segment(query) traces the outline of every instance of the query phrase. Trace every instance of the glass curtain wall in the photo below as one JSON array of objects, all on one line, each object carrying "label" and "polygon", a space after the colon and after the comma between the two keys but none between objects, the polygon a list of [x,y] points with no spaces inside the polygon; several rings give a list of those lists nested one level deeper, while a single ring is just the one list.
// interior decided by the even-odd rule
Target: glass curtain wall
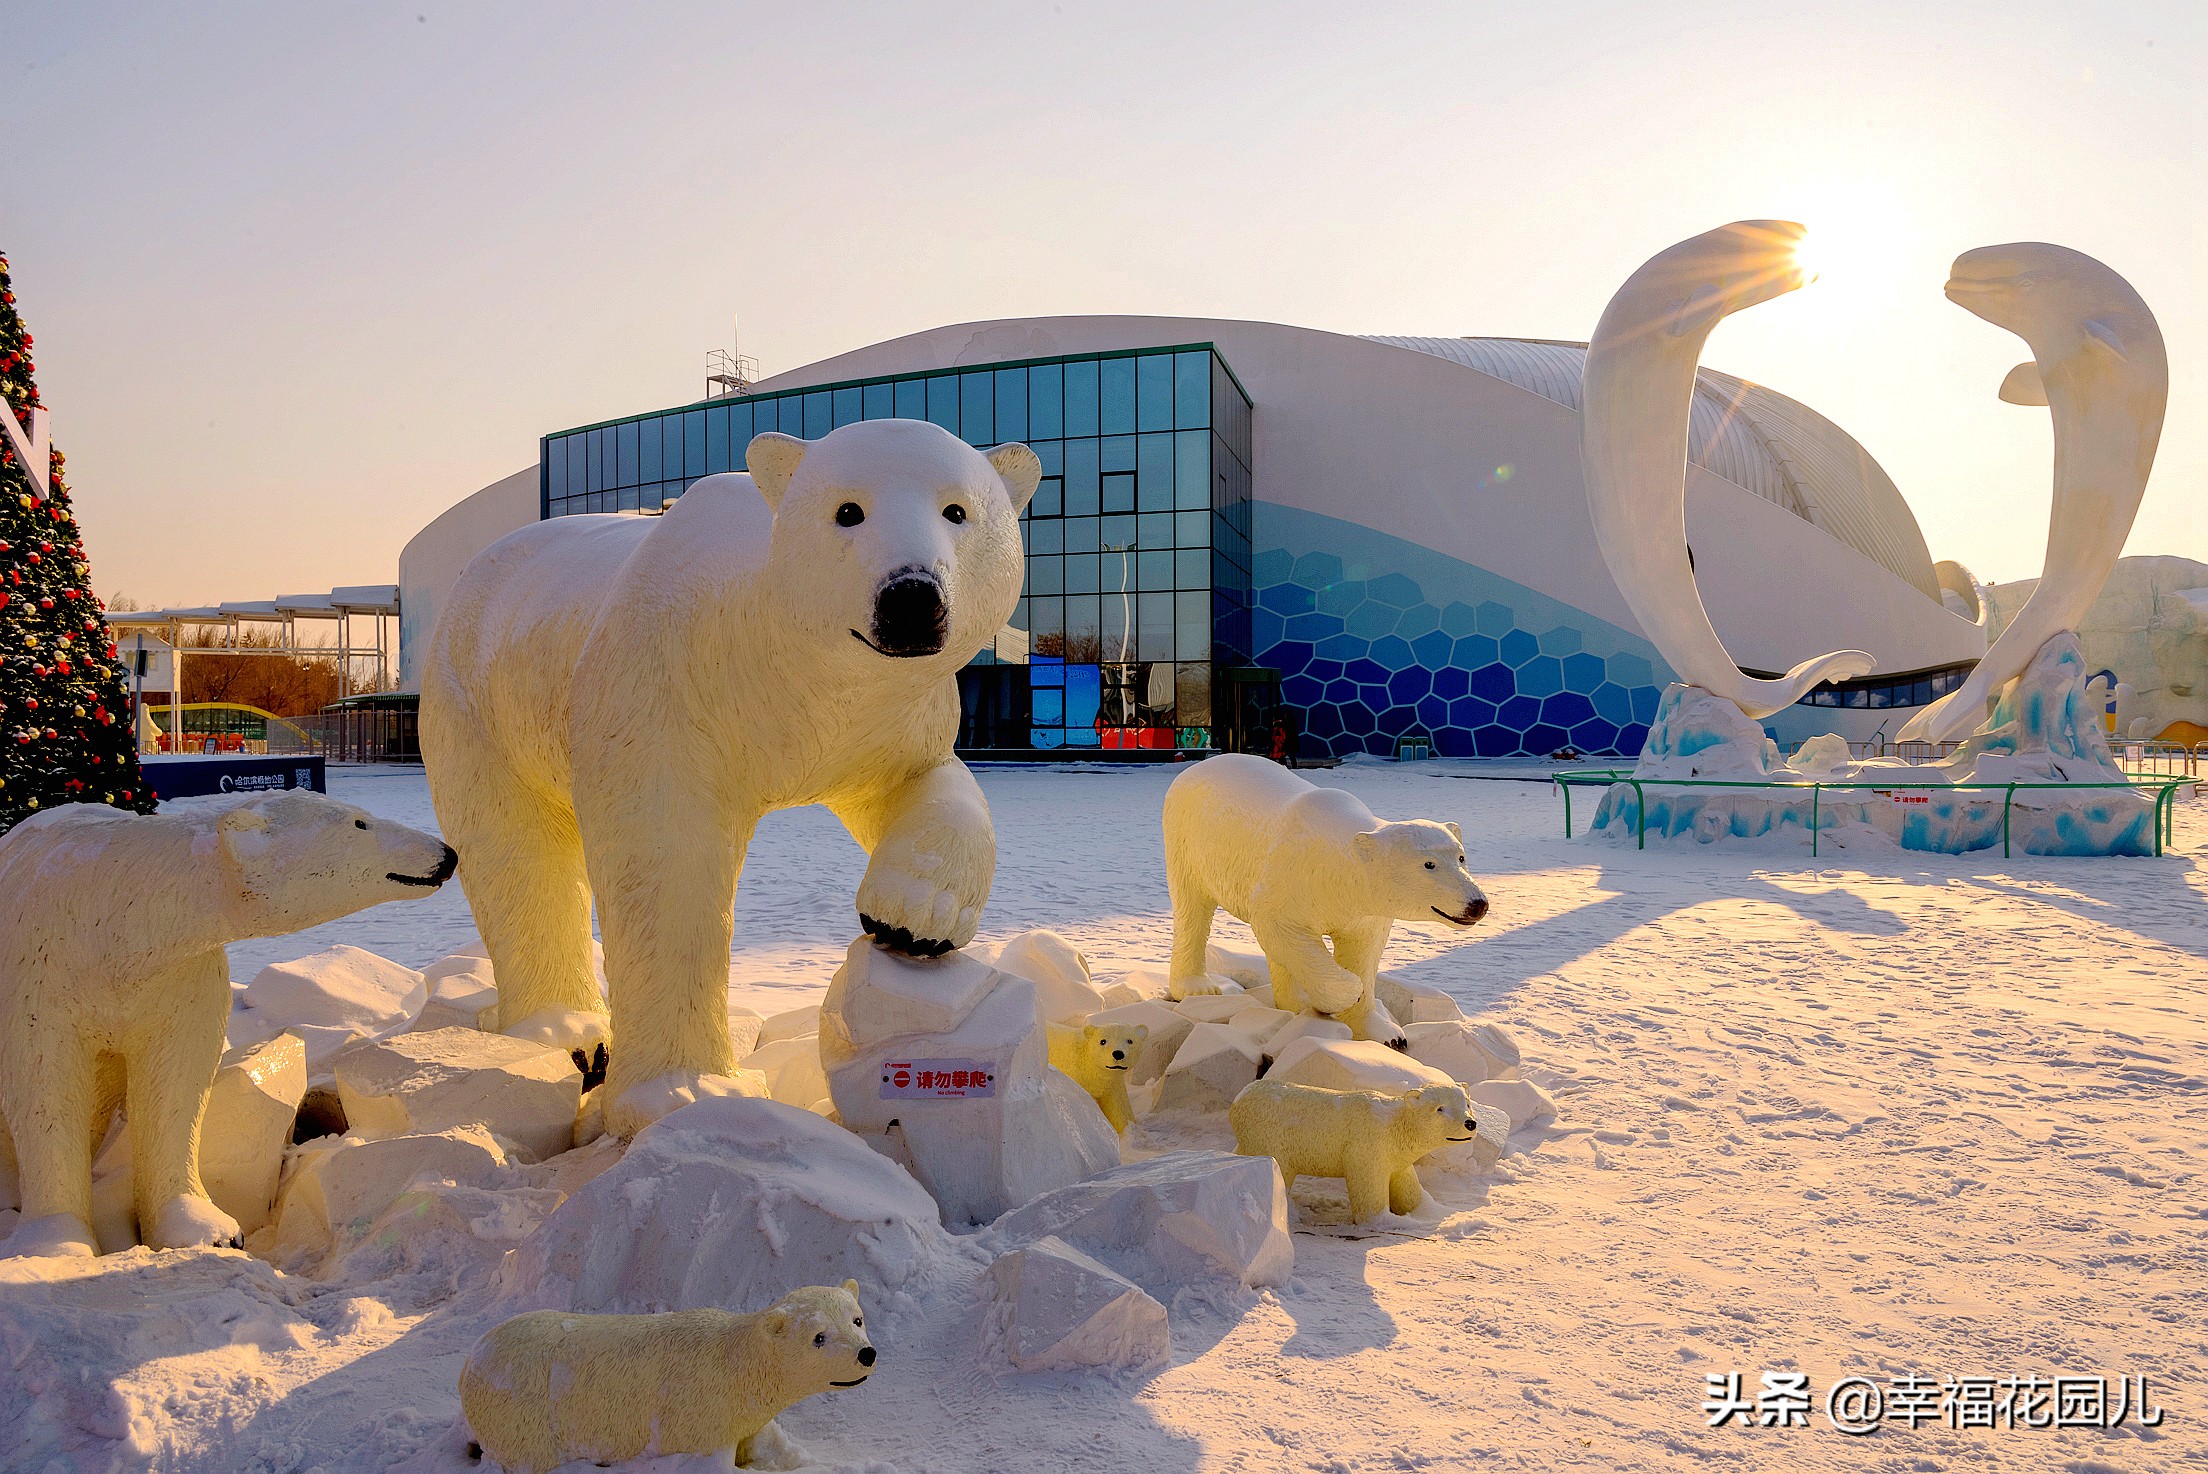
[{"label": "glass curtain wall", "polygon": [[770,429],[811,439],[858,420],[895,417],[931,420],[978,447],[1023,440],[1042,459],[1044,477],[1022,521],[1027,560],[1024,593],[1007,632],[961,676],[967,723],[960,745],[971,748],[1207,748],[1222,674],[1250,661],[1252,411],[1248,397],[1210,344],[1009,363],[720,400],[544,437],[542,456],[543,516],[660,509],[700,476],[742,468],[749,438]]}]

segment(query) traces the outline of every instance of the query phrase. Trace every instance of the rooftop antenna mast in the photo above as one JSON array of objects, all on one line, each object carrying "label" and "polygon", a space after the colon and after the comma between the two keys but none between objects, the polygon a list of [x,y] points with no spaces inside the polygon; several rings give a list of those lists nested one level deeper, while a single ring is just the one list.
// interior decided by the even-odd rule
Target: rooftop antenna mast
[{"label": "rooftop antenna mast", "polygon": [[757,360],[741,354],[740,333],[740,318],[732,318],[732,349],[713,349],[708,352],[706,364],[706,395],[707,399],[746,395],[761,376]]}]

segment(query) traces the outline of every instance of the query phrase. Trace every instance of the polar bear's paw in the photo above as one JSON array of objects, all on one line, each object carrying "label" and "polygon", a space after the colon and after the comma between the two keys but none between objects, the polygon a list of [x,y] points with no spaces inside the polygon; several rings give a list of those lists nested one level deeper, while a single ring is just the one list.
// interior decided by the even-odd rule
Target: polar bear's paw
[{"label": "polar bear's paw", "polygon": [[238,1222],[205,1197],[180,1195],[160,1205],[154,1212],[152,1233],[146,1237],[147,1246],[159,1249],[220,1248],[242,1249],[242,1232]]},{"label": "polar bear's paw", "polygon": [[710,1098],[768,1097],[764,1074],[756,1070],[738,1070],[733,1077],[690,1070],[678,1070],[664,1073],[626,1088],[603,1110],[605,1131],[625,1139],[682,1107]]},{"label": "polar bear's paw", "polygon": [[1377,1042],[1400,1051],[1408,1051],[1407,1034],[1383,1003],[1375,996],[1337,1015],[1339,1021],[1349,1026],[1354,1040]]},{"label": "polar bear's paw", "polygon": [[1222,975],[1208,973],[1170,979],[1167,996],[1173,1001],[1182,1001],[1192,997],[1220,995],[1232,986],[1239,991],[1239,985]]},{"label": "polar bear's paw", "polygon": [[914,956],[931,957],[968,945],[974,938],[993,874],[993,863],[966,864],[977,847],[947,833],[926,836],[928,843],[885,840],[876,850],[856,895],[857,908],[864,931],[882,946]]},{"label": "polar bear's paw", "polygon": [[501,1030],[502,1034],[589,1058],[598,1050],[609,1045],[611,1039],[610,1020],[606,1013],[553,1008],[539,1011]]},{"label": "polar bear's paw", "polygon": [[776,1421],[770,1419],[761,1429],[735,1451],[737,1468],[765,1471],[788,1471],[800,1469],[811,1461],[803,1446],[784,1431]]},{"label": "polar bear's paw", "polygon": [[1369,996],[1364,982],[1354,974],[1340,967],[1331,967],[1323,973],[1314,970],[1313,974],[1301,979],[1301,993],[1310,1006],[1320,1012],[1336,1016],[1356,1027],[1350,1015],[1366,1004]]},{"label": "polar bear's paw", "polygon": [[0,1241],[0,1258],[96,1257],[98,1252],[94,1235],[87,1225],[70,1214],[63,1213],[25,1220],[18,1225],[12,1235]]}]

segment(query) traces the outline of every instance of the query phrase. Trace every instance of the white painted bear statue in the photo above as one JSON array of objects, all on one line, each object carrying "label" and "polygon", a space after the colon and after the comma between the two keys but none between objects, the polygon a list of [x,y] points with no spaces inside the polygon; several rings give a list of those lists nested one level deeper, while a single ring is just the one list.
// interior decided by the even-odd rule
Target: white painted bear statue
[{"label": "white painted bear statue", "polygon": [[0,838],[0,1207],[7,1176],[19,1176],[23,1220],[0,1253],[93,1255],[91,1157],[118,1104],[128,1104],[139,1237],[155,1249],[237,1244],[240,1227],[208,1199],[197,1166],[202,1115],[220,1063],[231,1002],[225,942],[294,932],[384,902],[424,895],[453,876],[457,857],[442,841],[324,796],[297,790],[257,797],[226,808],[204,803],[141,816],[89,803],[37,813]]},{"label": "white painted bear statue", "polygon": [[1132,1120],[1127,1084],[1128,1074],[1150,1032],[1145,1024],[1085,1025],[1078,1028],[1055,1025],[1049,1026],[1049,1064],[1069,1076],[1096,1101],[1115,1132],[1123,1134]]},{"label": "white painted bear statue", "polygon": [[1467,929],[1484,917],[1489,903],[1466,868],[1459,826],[1424,820],[1383,822],[1346,790],[1317,787],[1270,761],[1248,755],[1223,755],[1200,762],[1172,781],[1164,803],[1163,831],[1174,930],[1168,990],[1174,999],[1219,992],[1222,980],[1206,974],[1206,952],[1215,911],[1222,907],[1250,925],[1270,967],[1275,1007],[1336,1016],[1359,1038],[1403,1047],[1403,1030],[1374,995],[1378,966],[1394,921],[1420,921]]},{"label": "white painted bear statue", "polygon": [[1240,1155],[1273,1157],[1289,1190],[1300,1175],[1343,1178],[1353,1222],[1365,1222],[1388,1210],[1402,1215],[1415,1211],[1425,1199],[1415,1167],[1417,1161],[1446,1143],[1472,1141],[1478,1132],[1466,1092],[1459,1086],[1429,1085],[1393,1096],[1375,1091],[1337,1091],[1260,1079],[1238,1093],[1228,1112]]},{"label": "white painted bear statue", "polygon": [[782,1409],[822,1391],[859,1385],[869,1376],[877,1355],[866,1333],[855,1280],[839,1286],[795,1289],[763,1311],[746,1314],[711,1308],[654,1314],[600,1315],[545,1310],[516,1316],[491,1329],[469,1354],[458,1379],[463,1414],[482,1455],[512,1474],[539,1474],[579,1459],[604,1465],[660,1455],[732,1453],[738,1466],[751,1463],[754,1442]]},{"label": "white painted bear statue", "polygon": [[954,673],[1008,621],[1024,578],[1018,517],[1040,478],[1039,459],[1022,444],[980,452],[929,422],[886,420],[849,424],[812,443],[769,432],[749,443],[749,473],[708,476],[660,516],[600,515],[552,518],[505,537],[467,565],[433,632],[422,685],[421,740],[440,827],[471,860],[467,894],[499,980],[501,1029],[563,1048],[589,1048],[608,1026],[591,963],[592,902],[603,936],[612,1039],[605,1126],[623,1137],[700,1095],[730,1093],[735,1063],[724,1002],[736,885],[753,827],[770,810],[819,803],[831,809],[871,857],[856,898],[861,925],[885,947],[932,957],[972,940],[994,876],[994,829],[977,783],[951,752],[961,714]]}]

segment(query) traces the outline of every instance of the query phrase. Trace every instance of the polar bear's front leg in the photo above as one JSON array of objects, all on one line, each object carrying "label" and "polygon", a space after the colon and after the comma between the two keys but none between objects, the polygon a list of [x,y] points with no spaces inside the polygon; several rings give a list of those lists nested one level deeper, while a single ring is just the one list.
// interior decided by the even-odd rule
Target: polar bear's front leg
[{"label": "polar bear's front leg", "polygon": [[1341,1022],[1350,1026],[1355,1039],[1379,1042],[1398,1049],[1407,1049],[1407,1039],[1400,1025],[1375,995],[1378,965],[1393,927],[1390,920],[1383,917],[1340,928],[1331,934],[1334,959],[1339,966],[1359,978],[1361,991],[1358,1000],[1346,1009],[1334,1011]]},{"label": "polar bear's front leg", "polygon": [[1261,924],[1253,921],[1252,930],[1269,963],[1274,983],[1275,1005],[1293,1011],[1308,1009],[1333,1015],[1358,1004],[1366,984],[1339,965],[1316,930],[1298,923],[1270,917]]},{"label": "polar bear's front leg", "polygon": [[156,1249],[242,1246],[240,1225],[209,1200],[198,1171],[199,1137],[206,1101],[220,1065],[229,992],[226,957],[219,948],[179,964],[150,982],[152,995],[164,1001],[161,1017],[145,1019],[124,1046],[125,1114],[131,1125],[134,1195],[142,1242]]},{"label": "polar bear's front leg", "polygon": [[[682,783],[664,763],[647,793],[598,794],[579,805],[592,889],[597,898],[614,1035],[608,1051],[606,1129],[624,1138],[683,1105],[705,1096],[735,1093],[735,1059],[727,1019],[727,995],[734,894],[743,854],[759,814],[701,786]],[[638,753],[633,761],[649,765],[658,759]]]},{"label": "polar bear's front leg", "polygon": [[50,1013],[14,1020],[15,1035],[0,1042],[0,1113],[6,1116],[16,1151],[22,1220],[7,1246],[10,1253],[35,1256],[92,1256],[98,1253],[92,1229],[92,1129],[96,1093],[94,1057],[65,1014]]},{"label": "polar bear's front leg", "polygon": [[884,946],[916,956],[935,956],[969,944],[975,936],[993,881],[996,852],[992,820],[978,785],[964,764],[952,757],[894,788],[831,799],[828,804],[870,856],[870,862],[857,894],[857,908],[863,930]]}]

